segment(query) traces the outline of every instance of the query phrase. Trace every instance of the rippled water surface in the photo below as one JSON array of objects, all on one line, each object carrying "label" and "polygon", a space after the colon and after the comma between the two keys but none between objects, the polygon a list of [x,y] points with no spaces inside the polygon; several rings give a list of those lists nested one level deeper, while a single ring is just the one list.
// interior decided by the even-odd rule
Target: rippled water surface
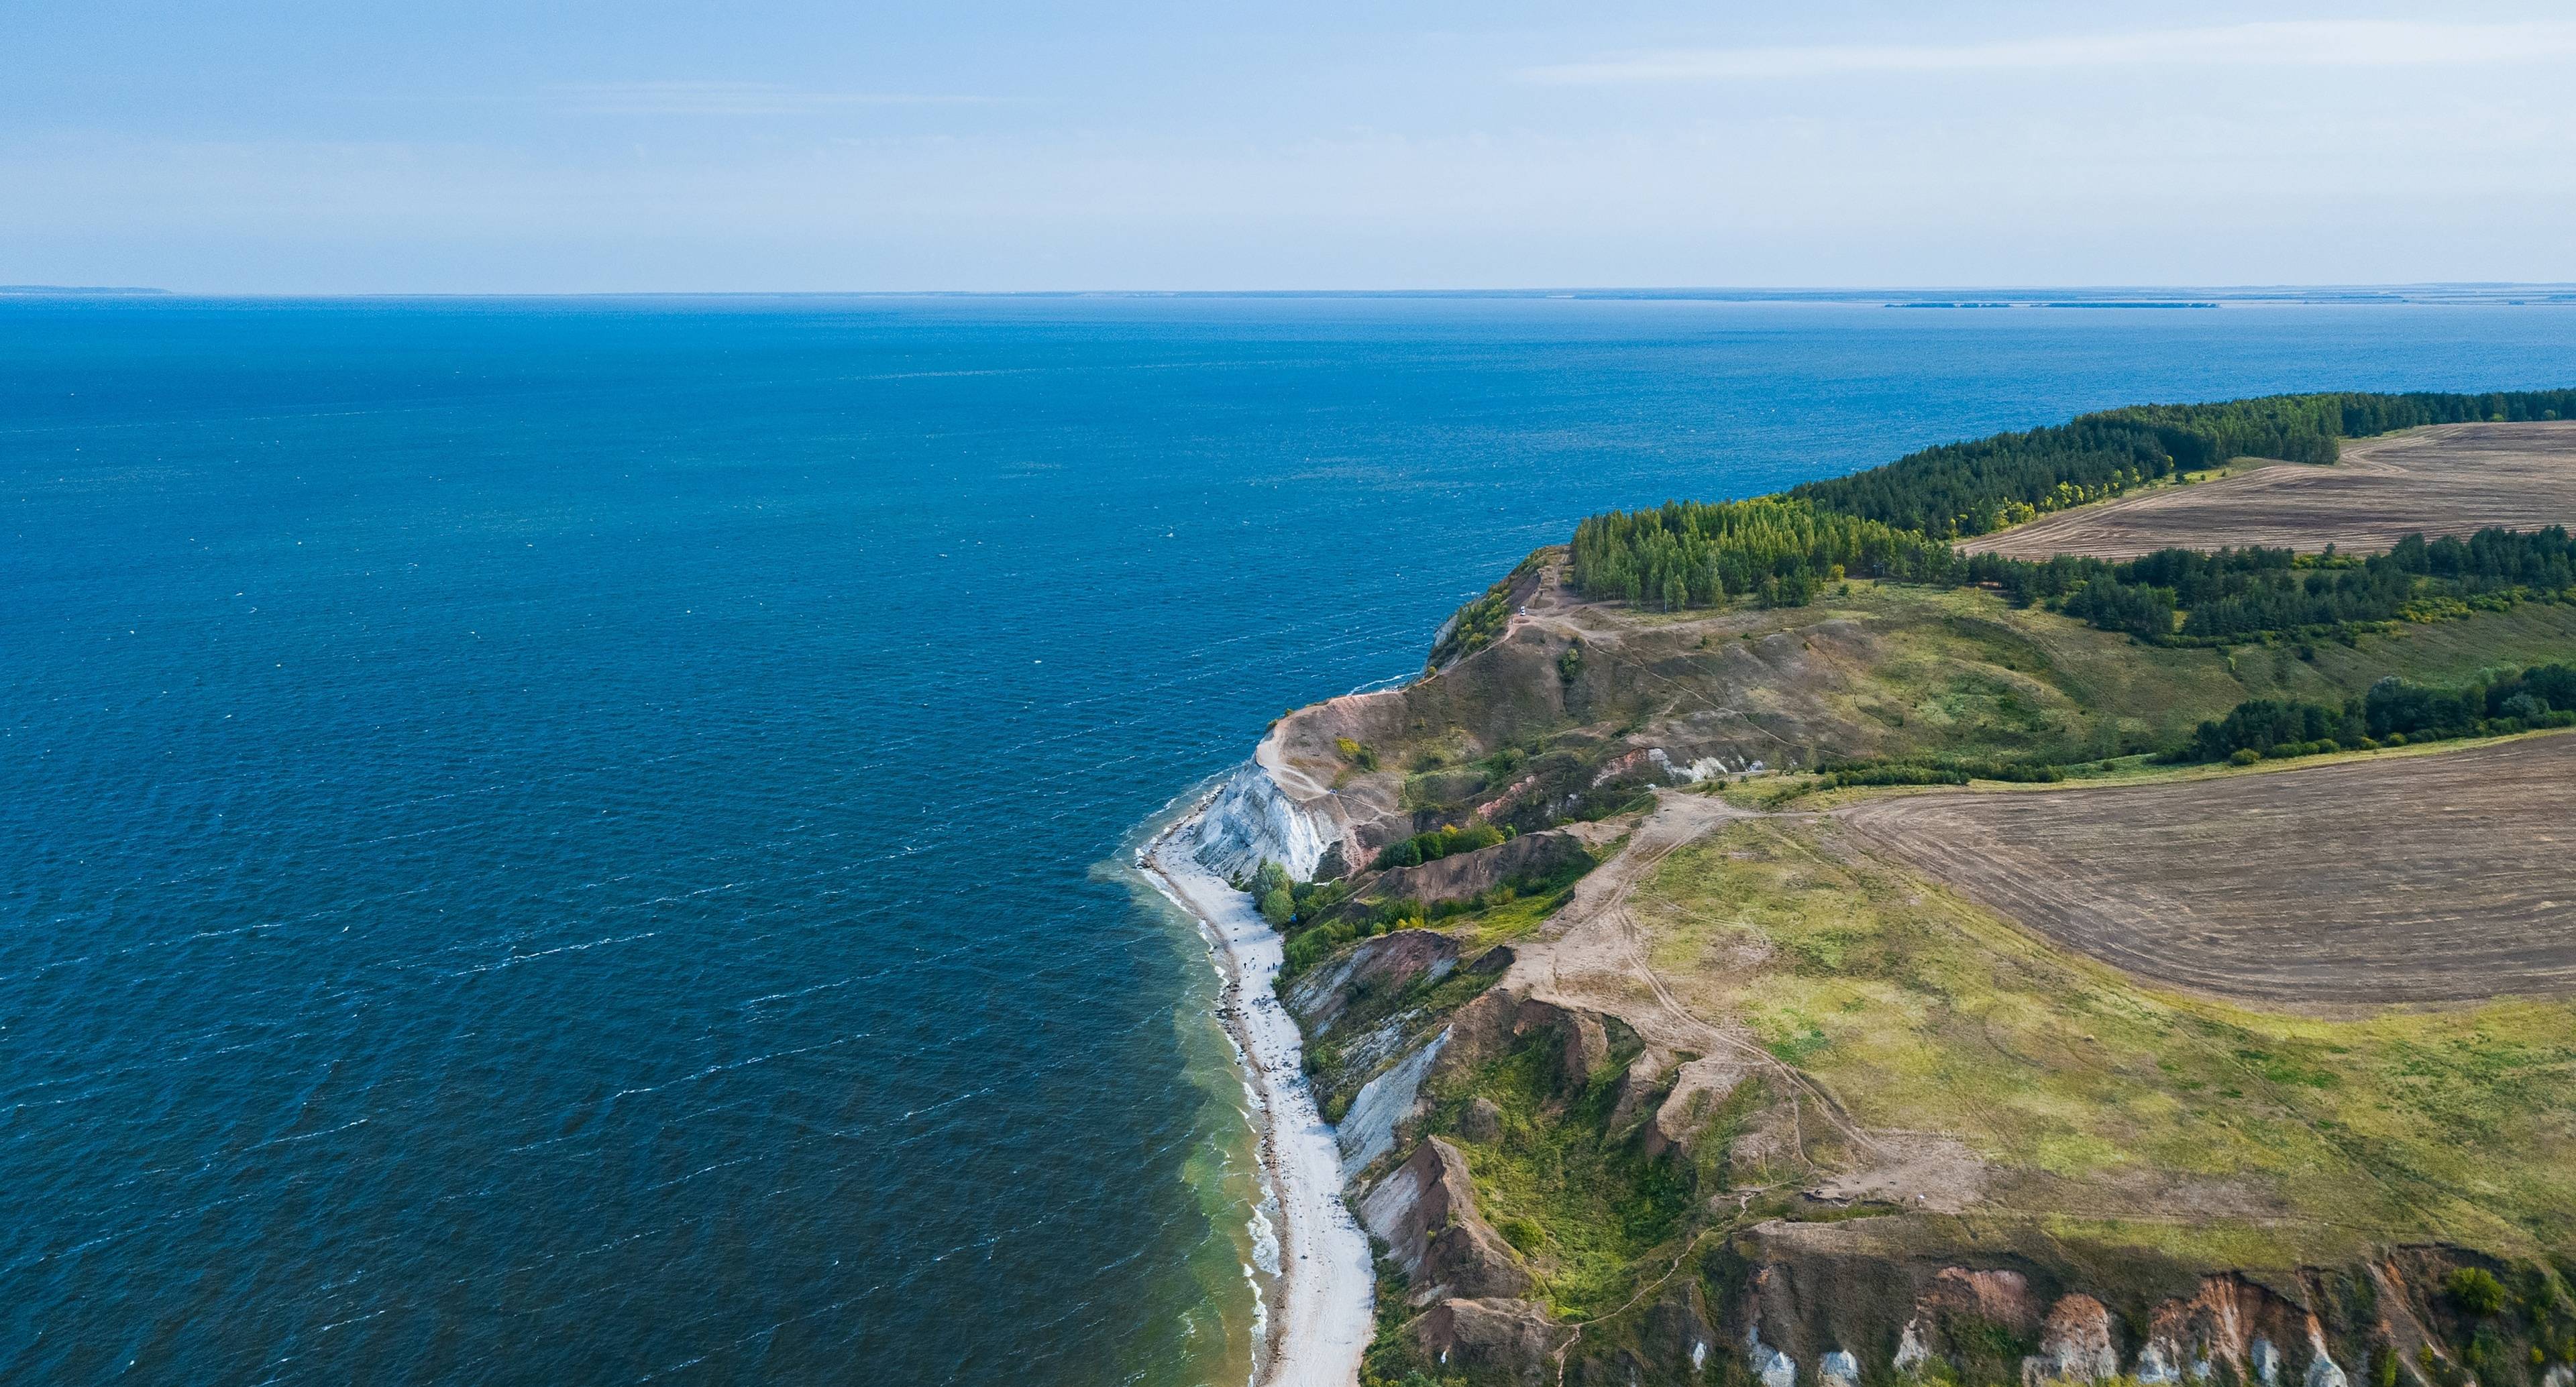
[{"label": "rippled water surface", "polygon": [[2479,388],[2576,384],[2576,310],[2418,307],[1960,312],[1656,302],[1071,299],[333,303],[0,302],[0,826],[0,1377],[10,1381],[295,1382],[1193,1383],[1234,1373],[1244,1351],[1242,1124],[1196,940],[1112,866],[1140,821],[1247,749],[1280,708],[1408,670],[1445,612],[1588,510],[1684,495],[1745,494],[1882,460],[1909,447],[2125,402],[2331,386]]}]

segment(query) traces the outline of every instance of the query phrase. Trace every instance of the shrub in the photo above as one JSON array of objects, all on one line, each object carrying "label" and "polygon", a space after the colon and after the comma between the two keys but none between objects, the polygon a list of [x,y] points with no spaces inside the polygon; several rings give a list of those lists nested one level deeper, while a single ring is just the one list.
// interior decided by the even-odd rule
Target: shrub
[{"label": "shrub", "polygon": [[1812,790],[1881,786],[1963,784],[1977,778],[2015,783],[2055,783],[2066,778],[2062,766],[2032,762],[2002,762],[1946,757],[1927,763],[1899,762],[1834,762],[1819,766],[1820,778]]},{"label": "shrub", "polygon": [[2304,702],[2258,699],[2242,702],[2223,719],[2201,722],[2194,735],[2193,751],[2202,760],[2230,759],[2233,752],[2247,748],[2263,756],[2301,755],[2332,748],[2340,741],[2359,741],[2363,724],[2357,710]]},{"label": "shrub", "polygon": [[1373,864],[1377,868],[1418,865],[1450,855],[1489,847],[1504,842],[1508,834],[1481,820],[1470,820],[1467,824],[1444,827],[1419,834],[1380,851]]},{"label": "shrub", "polygon": [[2248,747],[2238,749],[2227,757],[2229,764],[2240,766],[2247,766],[2259,762],[2263,755],[2255,749]]},{"label": "shrub", "polygon": [[1427,666],[1431,669],[1491,645],[1507,625],[1513,610],[1511,595],[1513,586],[1546,558],[1549,551],[1542,550],[1523,559],[1506,578],[1492,585],[1484,593],[1460,607],[1446,623],[1429,656]]},{"label": "shrub", "polygon": [[2314,703],[2258,699],[2242,702],[2224,718],[2200,723],[2189,746],[2175,754],[2176,758],[2251,764],[2246,755],[2283,759],[2344,749],[2372,749],[2476,735],[2506,735],[2531,729],[2576,726],[2576,710],[2557,707],[2559,697],[2576,703],[2576,666],[2546,665],[2520,669],[2485,670],[2466,687],[2454,689],[2418,685],[2393,676],[2376,681],[2363,698],[2348,700],[2341,709]]},{"label": "shrub", "polygon": [[2485,1317],[2497,1314],[2505,1306],[2506,1289],[2492,1273],[2477,1267],[2463,1267],[2452,1272],[2444,1283],[2445,1293],[2456,1306],[2469,1315]]}]

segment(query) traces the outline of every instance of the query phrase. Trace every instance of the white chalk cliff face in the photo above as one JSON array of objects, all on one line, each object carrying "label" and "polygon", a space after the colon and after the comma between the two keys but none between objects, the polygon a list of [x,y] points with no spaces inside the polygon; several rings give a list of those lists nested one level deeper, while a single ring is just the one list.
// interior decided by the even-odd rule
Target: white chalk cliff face
[{"label": "white chalk cliff face", "polygon": [[1264,859],[1279,863],[1294,880],[1310,880],[1331,841],[1322,827],[1283,792],[1269,773],[1257,763],[1247,763],[1230,776],[1191,831],[1190,853],[1207,870],[1230,881],[1251,876]]}]

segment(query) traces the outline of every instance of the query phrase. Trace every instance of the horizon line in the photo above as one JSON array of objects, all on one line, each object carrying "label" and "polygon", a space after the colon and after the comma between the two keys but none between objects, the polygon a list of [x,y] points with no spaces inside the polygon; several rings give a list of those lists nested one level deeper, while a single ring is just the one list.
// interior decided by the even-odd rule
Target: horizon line
[{"label": "horizon line", "polygon": [[2486,298],[2500,295],[2546,293],[2552,302],[2576,302],[2576,280],[2424,280],[2376,282],[2192,284],[2090,283],[2001,285],[1968,283],[1757,286],[1699,285],[1498,286],[1469,288],[977,289],[794,289],[476,290],[195,290],[148,286],[0,284],[0,299],[178,299],[211,301],[500,300],[894,298],[1319,298],[1456,298],[1690,300],[1845,300],[1891,297],[1961,307],[2037,306],[2054,299],[2070,306],[2190,297],[2239,302],[2291,299],[2362,302],[2408,302],[2413,294]]}]

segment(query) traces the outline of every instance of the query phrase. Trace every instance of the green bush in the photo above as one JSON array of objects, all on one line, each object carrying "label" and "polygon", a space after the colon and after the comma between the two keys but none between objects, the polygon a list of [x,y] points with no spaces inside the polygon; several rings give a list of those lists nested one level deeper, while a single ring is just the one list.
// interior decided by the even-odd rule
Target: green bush
[{"label": "green bush", "polygon": [[1372,865],[1379,869],[1402,866],[1415,866],[1450,855],[1477,850],[1501,843],[1510,835],[1481,820],[1471,820],[1461,825],[1447,826],[1420,834],[1381,850]]},{"label": "green bush", "polygon": [[2363,734],[2360,710],[2306,702],[2258,699],[2241,702],[2224,719],[2201,722],[2194,735],[2194,750],[2199,760],[2223,760],[2240,750],[2250,750],[2261,756],[2282,757],[2311,754],[2310,748],[2331,749],[2341,740],[2358,741]]},{"label": "green bush", "polygon": [[2258,699],[2242,702],[2224,718],[2200,723],[2188,748],[2173,753],[2175,759],[2230,762],[2241,765],[2263,757],[2282,759],[2346,749],[2369,749],[2457,737],[2508,735],[2529,730],[2576,726],[2576,666],[2560,664],[2485,671],[2467,686],[2455,689],[2419,685],[2393,676],[2376,681],[2362,698],[2350,699],[2340,708],[2312,703]]},{"label": "green bush", "polygon": [[1486,592],[1458,608],[1428,656],[1427,667],[1433,668],[1484,648],[1499,636],[1512,615],[1511,591],[1516,583],[1546,559],[1549,551],[1543,550],[1524,558],[1507,577],[1491,586]]},{"label": "green bush", "polygon": [[1979,779],[2018,783],[2054,783],[2065,779],[2063,768],[2052,764],[2021,762],[2001,762],[1949,757],[1926,763],[1898,762],[1831,762],[1819,767],[1822,777],[1814,789],[1827,790],[1848,787],[1960,784]]},{"label": "green bush", "polygon": [[2491,1273],[2479,1267],[2463,1267],[2452,1272],[2444,1282],[2444,1290],[2449,1299],[2462,1311],[2473,1316],[2484,1317],[2495,1315],[2503,1309],[2507,1298],[2506,1287]]}]

